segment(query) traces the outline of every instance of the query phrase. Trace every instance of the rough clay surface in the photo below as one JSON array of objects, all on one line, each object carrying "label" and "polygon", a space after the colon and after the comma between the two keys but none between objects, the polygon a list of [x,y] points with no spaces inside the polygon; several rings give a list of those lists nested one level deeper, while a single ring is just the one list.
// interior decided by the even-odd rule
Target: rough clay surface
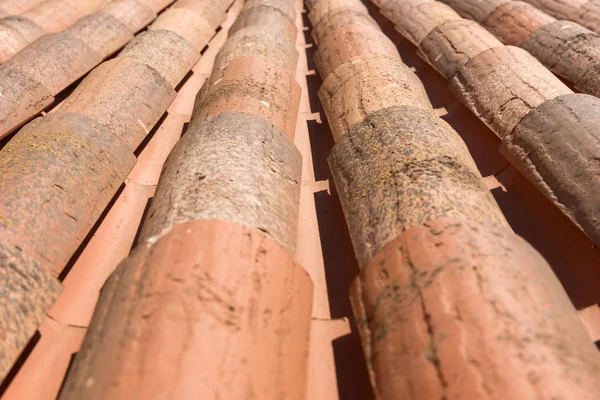
[{"label": "rough clay surface", "polygon": [[0,19],[0,64],[5,62],[29,44],[46,33],[43,28],[36,24],[31,20],[21,16],[12,16]]},{"label": "rough clay surface", "polygon": [[325,81],[319,91],[319,96],[328,119],[334,138],[338,140],[356,124],[362,122],[368,115],[385,108],[393,106],[410,105],[428,110],[433,109],[431,105],[421,82],[409,68],[398,59],[383,57],[375,55],[344,64],[337,68]]},{"label": "rough clay surface", "polygon": [[266,6],[271,7],[278,10],[285,16],[294,22],[296,19],[297,12],[294,6],[295,2],[292,0],[245,0],[244,5],[244,9],[247,10],[256,7],[262,6]]},{"label": "rough clay surface", "polygon": [[425,37],[438,26],[447,21],[456,20],[463,20],[452,8],[438,1],[433,1],[417,2],[413,1],[404,6],[393,20],[396,24],[395,29],[415,45],[418,46]]},{"label": "rough clay surface", "polygon": [[150,30],[137,35],[125,48],[118,56],[120,58],[129,57],[144,63],[156,71],[174,88],[178,85],[196,62],[200,59],[200,55],[190,42],[173,32],[160,29],[162,30]]},{"label": "rough clay surface", "polygon": [[362,2],[355,0],[331,0],[327,1],[322,1],[318,2],[308,15],[312,24],[315,29],[320,29],[319,26],[323,20],[338,13],[345,13],[350,12],[368,14],[368,11]]},{"label": "rough clay surface", "polygon": [[481,24],[491,32],[506,45],[520,46],[522,42],[538,29],[555,21],[555,19],[547,14],[527,3],[520,1],[511,1],[496,8]]},{"label": "rough clay surface", "polygon": [[600,35],[593,32],[575,23],[568,21],[556,21],[537,30],[527,40],[522,43],[522,47],[533,55],[548,68],[558,75],[563,77],[573,83],[575,87],[583,92],[596,96],[600,96]]},{"label": "rough clay surface", "polygon": [[585,232],[595,244],[600,245],[600,137],[597,130],[600,125],[600,99],[592,96],[580,94],[570,94],[547,101],[529,113],[515,129],[511,139],[507,144],[511,157],[529,179]]},{"label": "rough clay surface", "polygon": [[111,16],[115,18],[125,25],[133,33],[139,31],[154,19],[156,18],[156,13],[145,3],[135,0],[114,0],[102,9],[99,13]]},{"label": "rough clay surface", "polygon": [[430,220],[442,217],[463,217],[478,221],[506,225],[505,219],[485,185],[466,147],[458,135],[449,126],[430,111],[407,106],[384,109],[370,115],[360,124],[351,129],[334,147],[329,157],[329,162],[360,265],[365,267],[372,256],[409,227],[423,224]]},{"label": "rough clay surface", "polygon": [[569,1],[561,0],[525,0],[529,3],[558,19],[570,19],[571,16],[578,11],[579,11],[582,6],[590,0],[567,0]]},{"label": "rough clay surface", "polygon": [[61,398],[102,399],[134,398],[155,399],[226,399],[241,400],[253,398],[303,400],[307,373],[308,341],[312,300],[312,284],[306,272],[294,262],[289,254],[258,231],[219,221],[199,221],[178,225],[154,244],[140,248],[121,264],[104,287],[86,338],[68,377]]},{"label": "rough clay surface", "polygon": [[458,12],[462,16],[480,23],[486,19],[495,9],[503,4],[512,1],[510,0],[441,0],[450,6]]},{"label": "rough clay surface", "polygon": [[36,119],[20,130],[0,152],[0,241],[14,243],[24,250],[45,259],[56,271],[60,272],[105,208],[135,163],[135,158],[131,151],[114,136],[111,131],[84,116],[75,114],[52,113],[42,118]]},{"label": "rough clay surface", "polygon": [[275,34],[270,28],[268,30],[261,26],[252,26],[229,35],[228,39],[215,58],[213,72],[211,76],[211,81],[215,81],[222,78],[225,71],[229,63],[233,60],[243,57],[261,57],[267,59],[276,66],[285,70],[291,74],[295,73],[299,55],[295,45],[295,40],[291,42],[284,36]]},{"label": "rough clay surface", "polygon": [[[165,11],[151,26],[149,31],[169,31],[173,34],[176,34],[185,39],[194,48],[197,53],[201,52],[206,46],[215,33],[215,30],[202,14],[195,13],[183,8],[176,8]],[[224,17],[224,15],[218,19],[220,25]],[[180,48],[184,44],[179,44]]]},{"label": "rough clay surface", "polygon": [[[216,30],[222,23],[226,16],[225,11],[221,4],[217,1],[178,0],[170,8],[170,10],[178,9],[182,9],[189,13],[190,12],[194,12],[203,18],[213,30]],[[159,21],[160,17],[156,20]]]},{"label": "rough clay surface", "polygon": [[590,0],[584,4],[581,8],[574,10],[570,15],[570,20],[573,20],[590,29],[595,32],[600,33],[600,1],[596,0]]},{"label": "rough clay surface", "polygon": [[171,153],[165,165],[142,232],[141,240],[160,235],[169,230],[175,225],[194,220],[224,220],[260,230],[292,254],[295,248],[298,218],[301,175],[301,156],[289,139],[261,117],[242,113],[223,113],[216,117],[207,117],[193,122]]},{"label": "rough clay surface", "polygon": [[0,240],[0,330],[2,334],[2,340],[0,346],[0,379],[4,379],[11,368],[37,329],[47,312],[58,297],[62,289],[61,285],[52,272],[44,263],[30,257],[17,247],[9,245]]},{"label": "rough clay surface", "polygon": [[279,9],[264,5],[257,5],[243,10],[229,30],[229,37],[242,29],[254,26],[258,26],[271,31],[277,32],[290,42],[295,43],[297,35],[297,29],[293,21],[288,18],[282,18],[283,13]]},{"label": "rough clay surface", "polygon": [[211,115],[218,115],[224,112],[241,112],[253,114],[260,116],[285,133],[288,137],[293,138],[296,125],[301,91],[294,74],[278,67],[275,62],[263,57],[239,57],[231,61],[223,71],[222,78],[217,78],[218,74],[213,74],[205,83],[197,97],[194,109],[193,119]]},{"label": "rough clay surface", "polygon": [[[53,0],[49,1],[45,1],[23,13],[22,15],[35,23],[44,29],[45,33],[53,33],[62,31],[71,25],[86,14],[78,10],[73,4],[69,4],[69,2],[60,0]],[[82,5],[88,2],[84,1],[83,0]]]},{"label": "rough clay surface", "polygon": [[0,101],[0,139],[4,137],[22,124],[28,121],[31,117],[35,115],[53,102],[54,98],[47,88],[20,70],[15,70],[5,65],[1,65],[0,68]]},{"label": "rough clay surface", "polygon": [[96,53],[103,59],[113,54],[133,38],[133,31],[118,19],[112,16],[101,13],[97,13],[82,18],[69,28],[66,32],[85,43],[92,51]]},{"label": "rough clay surface", "polygon": [[479,25],[472,21],[462,19],[460,20],[451,20],[443,23],[433,30],[421,43],[419,47],[419,52],[422,57],[447,79],[450,79],[456,72],[458,68],[465,64],[471,59],[486,50],[503,45],[494,36]]},{"label": "rough clay surface", "polygon": [[319,45],[314,59],[321,75],[324,80],[339,66],[351,60],[355,61],[363,56],[380,55],[400,60],[400,56],[395,46],[390,39],[371,23],[361,18],[349,19],[356,14],[336,14],[344,17],[324,20],[318,41]]},{"label": "rough clay surface", "polygon": [[334,24],[338,26],[343,26],[347,24],[351,24],[355,25],[359,24],[364,25],[369,25],[374,29],[381,31],[381,29],[375,20],[370,15],[366,14],[362,10],[350,9],[343,12],[328,14],[320,21],[320,23],[311,30],[311,35],[315,44],[319,44],[320,38],[325,36],[330,29],[330,27]]},{"label": "rough clay surface", "polygon": [[66,32],[60,32],[43,36],[27,47],[6,63],[7,68],[20,71],[43,85],[53,94],[57,94],[102,61],[102,56],[95,52],[81,40]]},{"label": "rough clay surface", "polygon": [[61,104],[61,111],[79,113],[87,116],[108,129],[134,151],[140,144],[171,103],[176,94],[169,83],[155,70],[143,63],[128,57],[119,57],[103,63],[91,72],[70,96]]},{"label": "rough clay surface", "polygon": [[600,354],[591,341],[561,285],[544,259],[523,240],[506,229],[450,219],[441,219],[410,229],[376,255],[368,266],[351,285],[351,299],[376,394],[382,400],[403,398],[426,399],[597,399],[600,385]]},{"label": "rough clay surface", "polygon": [[572,91],[526,51],[512,46],[501,46],[480,53],[459,69],[450,82],[450,88],[463,103],[501,138],[506,138],[523,117],[530,111],[544,102],[561,95],[573,93]]}]

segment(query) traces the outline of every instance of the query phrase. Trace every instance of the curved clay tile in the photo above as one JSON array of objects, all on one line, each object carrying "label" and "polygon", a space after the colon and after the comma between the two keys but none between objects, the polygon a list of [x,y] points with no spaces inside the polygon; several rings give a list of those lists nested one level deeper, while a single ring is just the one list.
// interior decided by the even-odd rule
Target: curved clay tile
[{"label": "curved clay tile", "polygon": [[[249,26],[234,33],[217,56],[211,77],[205,82],[213,88],[200,93],[190,125],[167,159],[140,236],[140,245],[117,269],[104,288],[85,342],[68,378],[63,396],[92,398],[127,397],[132,393],[150,398],[174,397],[179,398],[196,397],[244,399],[250,397],[304,399],[312,289],[311,282],[303,268],[292,261],[296,240],[302,164],[299,153],[287,133],[272,123],[277,114],[291,114],[287,118],[298,118],[297,110],[293,113],[278,108],[276,104],[298,102],[299,93],[290,90],[278,93],[279,103],[271,103],[272,112],[267,115],[245,108],[241,113],[236,102],[221,103],[218,108],[202,97],[227,96],[234,87],[215,84],[215,74],[225,80],[239,75],[242,63],[251,65],[256,76],[245,81],[237,93],[254,103],[265,100],[265,92],[296,72],[289,70],[298,57],[295,51],[267,51],[269,43],[282,43],[267,37],[281,33],[277,23],[272,28]],[[133,284],[145,288],[138,292],[129,290]]]},{"label": "curved clay tile", "polygon": [[0,9],[4,13],[1,17],[7,16],[18,15],[46,0],[0,0]]},{"label": "curved clay tile", "polygon": [[288,18],[283,18],[277,13],[272,12],[273,8],[267,5],[256,5],[249,8],[245,8],[240,14],[230,29],[229,28],[230,35],[235,33],[240,30],[252,26],[269,26],[269,30],[278,29],[283,37],[291,43],[295,42],[297,35],[297,29],[293,21]]},{"label": "curved clay tile", "polygon": [[[508,0],[488,14],[481,24],[505,44],[519,46],[526,50],[539,60],[542,64],[555,73],[573,83],[574,87],[587,94],[600,95],[600,52],[597,47],[600,42],[600,35],[591,31],[575,22],[567,21],[557,21],[549,15],[527,3]],[[468,11],[472,9],[474,5],[470,3],[468,8],[462,2],[452,2],[453,6],[460,15],[470,17]],[[490,10],[489,2],[484,0],[476,4],[482,9]]]},{"label": "curved clay tile", "polygon": [[374,21],[364,19],[355,14],[344,14],[344,18],[335,18],[330,21],[326,19],[320,24],[321,30],[319,44],[315,57],[315,62],[324,80],[341,65],[351,60],[359,60],[362,54],[369,55],[379,54],[384,57],[400,58],[395,46],[388,40],[383,40],[384,35],[380,30],[376,29],[377,25]]},{"label": "curved clay tile", "polygon": [[[535,250],[511,231],[493,198],[485,186],[464,143],[454,131],[434,114],[420,83],[405,66],[405,70],[387,76],[397,87],[397,106],[385,104],[348,123],[348,113],[337,112],[323,99],[325,111],[332,127],[344,126],[329,157],[330,165],[362,271],[351,287],[351,297],[376,398],[473,398],[562,397],[595,398],[600,380],[600,359],[559,282],[549,266]],[[527,91],[515,86],[515,97],[521,96],[533,106],[528,110],[499,115],[509,123],[519,124],[518,112],[530,115],[538,102],[543,107],[569,91],[554,83],[554,77],[540,66],[529,75],[516,70],[519,63],[536,64],[520,49],[497,46],[455,35],[456,49],[443,51],[458,67],[453,78],[466,71],[478,71],[478,79],[468,79],[474,85],[486,85],[483,69],[478,64],[492,64],[486,93],[473,97],[488,104],[486,109],[493,110],[494,85],[520,78],[536,86]],[[361,77],[378,76],[378,68],[390,60],[377,54],[369,58],[362,54],[357,64],[351,61],[338,67],[323,84],[333,96],[350,100],[339,105],[358,104],[389,85],[347,85],[342,70],[371,62]],[[471,24],[458,24],[465,33],[474,32]],[[441,42],[454,34],[438,35]],[[356,6],[348,5],[348,12],[355,12]],[[492,61],[496,57],[505,63]]]},{"label": "curved clay tile", "polygon": [[18,17],[5,18],[0,20],[0,63],[4,63],[28,45],[45,34],[64,30],[86,15],[94,12],[108,4],[110,0],[47,0],[31,8]]},{"label": "curved clay tile", "polygon": [[96,13],[83,17],[63,32],[48,34],[36,40],[5,63],[0,68],[0,138],[9,134],[43,110],[53,101],[53,97],[92,69],[131,40],[136,31],[156,17],[155,13],[139,0],[118,0]]},{"label": "curved clay tile", "polygon": [[[558,135],[555,143],[570,143],[575,154],[600,154],[600,131],[580,122],[588,117],[589,110],[595,109],[596,100],[579,95],[586,107],[569,109],[575,117],[565,120],[563,115],[548,113],[545,104],[562,103],[559,99],[574,93],[526,51],[512,46],[494,45],[495,41],[484,28],[476,24],[457,21],[453,16],[441,23],[419,43],[418,53],[449,80],[451,89],[460,100],[501,138],[506,156],[517,169],[523,171],[537,189],[549,199],[595,243],[600,243],[600,225],[596,216],[600,214],[600,202],[592,200],[600,189],[597,179],[585,179],[594,175],[597,165],[585,162],[577,164],[588,169],[584,171],[574,168],[567,168],[568,159],[554,159],[553,167],[543,166],[543,161],[556,156],[566,157],[570,152],[566,149],[551,156],[550,147],[543,146],[541,142],[547,140],[537,136],[539,143],[537,158],[532,158],[518,146],[511,144],[520,123],[527,120],[525,117],[540,110],[546,110],[543,118],[548,120],[545,126],[561,125],[566,121],[575,121],[569,127],[574,130],[547,131],[543,129],[544,134]],[[597,50],[584,51],[593,47],[580,46],[590,37],[586,34],[554,33],[544,36],[545,28],[555,26],[555,21],[537,29],[523,44],[526,48],[535,50],[537,43],[548,43],[548,49],[554,49],[555,58],[565,61],[552,61],[558,71],[563,70],[580,76],[583,81],[592,83],[596,80],[594,68]],[[490,21],[495,12],[483,1],[478,3],[469,2],[467,10],[472,10],[479,3]],[[572,37],[570,49],[563,58],[555,51],[566,47],[560,37]],[[585,60],[582,64],[587,73],[581,74],[581,67],[567,67],[565,63],[571,58]],[[448,7],[436,1],[428,3],[431,9]],[[573,186],[570,182],[583,182],[583,188]],[[582,140],[572,140],[571,135],[576,135]],[[395,23],[402,24],[404,20],[399,18]],[[431,21],[424,21],[423,25],[429,26]],[[581,48],[583,54],[577,55]]]},{"label": "curved clay tile", "polygon": [[422,57],[426,60],[442,75],[448,79],[454,76],[459,68],[463,66],[476,56],[485,51],[503,45],[493,35],[481,29],[479,25],[472,21],[461,19],[459,20],[451,19],[441,23],[426,36],[421,42],[419,48]]},{"label": "curved clay tile", "polygon": [[259,231],[228,222],[214,221],[192,221],[174,226],[172,230],[151,246],[141,245],[117,270],[106,283],[86,338],[67,379],[61,398],[77,398],[96,399],[140,397],[149,399],[172,398],[213,398],[246,399],[251,393],[267,398],[303,399],[306,373],[306,357],[312,293],[310,280],[303,269],[294,262],[289,254]]},{"label": "curved clay tile", "polygon": [[[532,34],[540,28],[555,21],[554,18],[529,4],[521,1],[509,1],[496,8],[480,23],[505,44],[510,45],[519,46]],[[456,9],[463,17],[468,18],[461,12],[461,8],[457,7]]]},{"label": "curved clay tile", "polygon": [[[140,39],[134,49],[126,49],[123,55],[104,63],[91,73],[56,112],[32,121],[17,133],[0,152],[0,185],[3,195],[0,201],[0,237],[7,248],[2,257],[17,252],[25,257],[9,271],[7,279],[26,272],[30,265],[26,260],[34,259],[54,277],[62,270],[115,194],[136,161],[133,152],[166,110],[173,98],[176,77],[183,77],[199,55],[183,37],[163,29],[149,32]],[[20,344],[3,352],[4,367],[9,367],[34,331],[35,325],[53,301],[47,301],[28,316],[29,321],[11,331],[4,341]],[[40,296],[50,289],[26,286],[22,301],[13,301],[14,307],[27,307],[26,298]],[[165,35],[174,40],[168,42],[169,49],[158,54],[154,51],[164,44]],[[148,45],[150,55],[140,50]],[[153,43],[146,43],[147,38],[153,38]]]}]

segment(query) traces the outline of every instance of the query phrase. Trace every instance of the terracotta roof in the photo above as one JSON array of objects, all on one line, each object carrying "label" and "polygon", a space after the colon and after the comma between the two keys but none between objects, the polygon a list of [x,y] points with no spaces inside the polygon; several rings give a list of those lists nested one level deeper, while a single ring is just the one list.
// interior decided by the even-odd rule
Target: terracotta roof
[{"label": "terracotta roof", "polygon": [[545,397],[598,398],[600,356],[593,343],[600,340],[598,224],[597,187],[598,132],[597,107],[594,1],[534,2],[537,6],[510,0],[306,0],[148,0],[36,1],[0,0],[0,47],[9,44],[7,61],[0,65],[0,268],[5,279],[0,299],[2,398],[9,399],[95,398],[275,398],[312,399]]}]

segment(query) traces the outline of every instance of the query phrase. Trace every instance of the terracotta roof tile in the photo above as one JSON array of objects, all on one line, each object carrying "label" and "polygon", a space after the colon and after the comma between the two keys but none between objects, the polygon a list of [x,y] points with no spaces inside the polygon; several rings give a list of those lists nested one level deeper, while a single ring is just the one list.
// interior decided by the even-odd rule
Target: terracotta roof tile
[{"label": "terracotta roof tile", "polygon": [[[425,59],[449,79],[451,89],[463,103],[501,138],[508,157],[517,169],[521,170],[542,193],[546,196],[596,243],[600,243],[600,223],[596,215],[598,206],[584,199],[598,192],[594,180],[587,182],[584,194],[570,186],[570,182],[580,182],[578,170],[569,169],[559,159],[553,164],[542,167],[541,158],[550,158],[550,147],[538,146],[534,156],[528,157],[534,149],[512,144],[514,133],[525,120],[526,116],[544,107],[547,102],[562,102],[557,99],[573,93],[570,89],[527,52],[521,49],[496,43],[482,27],[476,24],[469,24],[471,35],[457,33],[453,35],[440,33],[443,26],[461,26],[454,16],[434,28],[427,26],[432,29],[420,43],[416,43]],[[569,131],[560,131],[561,142],[568,141],[577,147],[576,154],[600,154],[599,133],[594,129],[588,131],[575,122],[574,129],[583,141],[571,141]],[[483,21],[494,12],[495,7],[488,7],[488,3],[497,6],[494,2],[456,2],[455,7],[468,14],[469,10],[480,9],[479,15]],[[594,99],[581,98],[588,106],[576,109],[569,109],[575,116],[573,121],[579,121],[593,108]],[[554,40],[559,43],[569,43],[568,36],[563,40],[543,35],[545,27],[540,27],[529,38],[541,36],[537,43]],[[561,125],[563,117],[555,114],[545,114],[543,118],[548,119],[549,125]],[[570,41],[573,55],[580,49],[586,49],[584,35],[581,41]],[[587,73],[579,75],[578,81],[594,82],[594,73],[587,74],[588,68],[582,67]],[[435,1],[427,3],[431,8],[446,9],[444,4]],[[536,50],[535,39],[526,39],[526,48]],[[587,168],[592,175],[597,167],[584,161],[581,166]],[[472,42],[480,42],[484,37],[489,44],[482,47],[473,47]],[[583,57],[584,61],[593,64],[597,56]],[[554,61],[553,65],[560,65],[555,69],[565,71],[569,68]],[[564,157],[569,153],[566,149],[553,155]],[[573,57],[565,57],[563,62],[569,63]],[[588,54],[593,55],[596,50],[588,50]],[[574,75],[579,71],[571,66]],[[445,52],[439,52],[438,48],[449,50]],[[402,24],[403,19],[393,22]],[[510,0],[503,0],[504,5]],[[570,192],[567,187],[576,192]]]},{"label": "terracotta roof tile", "polygon": [[[312,292],[311,281],[304,269],[291,260],[295,249],[302,164],[300,154],[291,141],[298,113],[299,89],[286,90],[294,80],[298,55],[295,49],[269,37],[280,32],[276,24],[273,30],[249,26],[232,34],[215,59],[213,73],[199,94],[190,125],[167,159],[136,249],[119,267],[103,291],[85,342],[66,384],[63,396],[96,398],[125,396],[133,390],[145,396],[173,395],[177,397],[225,395],[241,399],[255,392],[267,397],[286,392],[285,397],[301,399],[304,393]],[[164,362],[182,362],[193,367],[186,371],[155,368]],[[233,375],[222,375],[207,358],[223,360]],[[131,336],[129,321],[133,321],[142,346],[119,339]],[[140,297],[128,289],[136,281],[149,290]],[[156,345],[155,360],[146,357],[146,350]],[[184,301],[185,314],[173,313]],[[277,121],[293,121],[293,125],[278,126]],[[140,362],[149,364],[141,370],[134,366]],[[115,359],[115,352],[129,356]],[[193,335],[189,335],[189,324],[193,324]],[[153,296],[162,293],[158,304]],[[271,88],[283,84],[284,90]],[[205,339],[220,337],[220,342]],[[114,300],[123,304],[114,308]],[[275,42],[275,49],[266,45]],[[233,82],[228,86],[218,82]],[[123,297],[126,291],[133,296]]]},{"label": "terracotta roof tile", "polygon": [[[596,95],[598,34],[593,32],[598,1],[540,2],[566,13],[558,19],[526,2],[503,0],[373,0],[306,0],[287,0],[178,0],[0,0],[0,42],[24,47],[0,67],[0,247],[0,273],[3,277],[0,354],[1,396],[5,400],[118,397],[356,399],[411,397],[551,397],[596,398],[600,379],[600,316],[597,266],[600,254],[589,239],[598,241],[598,135],[600,99],[568,88]],[[532,57],[566,81],[561,82]]]},{"label": "terracotta roof tile", "polygon": [[[399,81],[397,85],[367,84],[391,60],[402,66],[399,58],[362,54],[356,50],[324,80],[321,96],[336,142],[328,159],[362,271],[350,291],[375,394],[381,398],[410,397],[421,398],[454,397],[459,393],[470,398],[491,396],[518,397],[524,393],[593,398],[600,378],[600,355],[595,352],[564,291],[548,265],[531,246],[513,234],[485,185],[460,137],[435,114],[421,84],[408,68],[390,75]],[[421,18],[429,30],[419,44],[419,52],[450,79],[452,88],[468,107],[485,121],[510,145],[520,127],[536,126],[532,116],[539,112],[543,119],[553,114],[543,108],[561,99],[579,98],[524,50],[503,45],[475,23],[464,23],[450,12],[435,26],[429,26],[431,18]],[[580,377],[563,376],[564,358],[556,349],[554,338],[559,338],[562,351],[581,361]],[[543,354],[544,363],[532,370],[529,362],[520,355],[525,347],[528,354]],[[496,366],[525,363],[531,373],[513,379],[514,370]],[[374,96],[399,103],[395,107],[385,104],[373,106],[370,97]],[[564,183],[576,180],[574,167],[557,179]],[[434,7],[449,9],[437,2],[409,2]],[[339,96],[339,109],[352,111],[339,112],[328,98]],[[394,87],[394,95],[378,95],[388,86]],[[355,13],[358,6],[346,1],[348,13]],[[338,49],[353,49],[339,40]],[[344,12],[344,6],[335,7],[336,16]],[[557,316],[549,327],[546,315]],[[538,170],[549,181],[553,174]],[[537,142],[533,136],[524,132],[523,137]],[[424,13],[416,11],[412,24]],[[468,324],[475,318],[480,329]],[[502,332],[508,331],[511,336],[508,342]],[[530,159],[541,168],[545,163]],[[587,141],[580,148],[590,148]]]},{"label": "terracotta roof tile", "polygon": [[[140,44],[127,49],[118,57],[104,63],[94,70],[61,105],[58,111],[35,120],[23,128],[2,150],[0,182],[4,195],[0,204],[0,235],[4,241],[19,249],[28,258],[38,259],[47,270],[59,273],[100,216],[135,163],[134,151],[168,107],[175,95],[174,87],[199,57],[192,45],[178,35],[165,30],[155,30],[138,37],[136,44],[150,39],[155,45],[160,45],[165,35],[173,35],[174,43],[180,43],[188,53],[184,55],[180,52],[169,58],[170,53],[145,52]],[[21,330],[15,329],[11,335],[21,338],[13,348],[4,352],[5,369],[0,372],[4,375],[26,342],[22,339],[32,335],[31,324]],[[23,64],[20,68],[42,80],[44,70]],[[27,264],[17,264],[11,275],[27,269]],[[39,324],[41,308],[32,317],[32,321]],[[30,288],[27,293],[35,297],[37,288]],[[41,232],[56,232],[56,235],[46,235]],[[49,307],[52,302],[45,302],[44,306]],[[168,48],[173,52],[180,49]],[[81,52],[73,51],[78,57]]]}]

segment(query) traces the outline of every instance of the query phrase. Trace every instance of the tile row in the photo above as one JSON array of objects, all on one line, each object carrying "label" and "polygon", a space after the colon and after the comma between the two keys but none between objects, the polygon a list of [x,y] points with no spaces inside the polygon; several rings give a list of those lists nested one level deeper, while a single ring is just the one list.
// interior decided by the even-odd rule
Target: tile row
[{"label": "tile row", "polygon": [[306,271],[292,259],[296,245],[302,165],[300,154],[293,143],[301,91],[295,77],[298,60],[295,21],[297,14],[293,1],[246,1],[238,19],[229,30],[229,37],[217,55],[211,73],[198,94],[189,126],[168,157],[140,233],[138,244],[130,256],[120,264],[103,289],[84,343],[67,378],[63,394],[64,398],[126,398],[132,393],[145,398],[248,398],[255,395],[264,398],[303,398],[306,384],[308,344],[312,299],[312,283]]},{"label": "tile row", "polygon": [[0,18],[2,18],[19,15],[31,8],[35,6],[45,0],[0,0]]},{"label": "tile row", "polygon": [[204,0],[180,0],[156,20],[149,30],[135,37],[117,57],[103,63],[89,74],[69,97],[54,111],[27,124],[0,150],[0,189],[3,195],[0,201],[0,262],[6,283],[0,296],[2,307],[0,322],[3,330],[8,331],[3,342],[0,375],[4,376],[60,293],[61,286],[57,278],[117,191],[136,162],[136,150],[174,99],[176,87],[200,57],[200,52],[225,16],[225,4]]},{"label": "tile row", "polygon": [[34,41],[9,60],[0,66],[0,134],[0,138],[7,136],[41,112],[55,101],[54,97],[133,39],[134,34],[156,18],[156,12],[152,9],[150,0],[117,0],[110,3],[98,12],[84,17],[62,32],[47,34]]},{"label": "tile row", "polygon": [[69,27],[82,17],[95,12],[108,4],[111,0],[46,0],[30,8],[18,15],[9,16],[0,19],[0,63],[4,63],[32,42],[44,35],[61,31]]},{"label": "tile row", "polygon": [[553,72],[571,82],[576,89],[582,92],[596,96],[600,96],[600,35],[572,21],[558,20],[529,4],[520,1],[504,0],[500,2],[493,0],[486,0],[475,3],[464,0],[444,1],[464,18],[473,19],[489,31],[506,45],[517,46],[526,50],[535,57],[545,66]]},{"label": "tile row", "polygon": [[600,33],[600,1],[596,0],[524,0],[558,19],[569,20],[576,22],[590,29],[595,32]]},{"label": "tile row", "polygon": [[[485,185],[461,137],[435,114],[421,82],[401,59],[392,43],[383,35],[360,1],[320,0],[309,2],[313,36],[318,47],[315,61],[324,81],[319,94],[336,142],[328,159],[361,269],[349,290],[374,390],[378,398],[480,398],[494,395],[500,398],[555,397],[598,398],[595,389],[600,383],[600,358],[563,289],[547,262],[526,242],[513,233]],[[441,71],[457,69],[455,59],[476,50],[458,48],[453,54],[433,42],[429,55]],[[417,18],[406,18],[413,36],[429,37]],[[474,40],[465,31],[456,38]],[[431,14],[421,22],[435,24]],[[430,2],[424,12],[433,11],[435,3]]]},{"label": "tile row", "polygon": [[596,160],[600,157],[600,129],[598,124],[600,99],[586,94],[576,94],[529,53],[521,48],[504,45],[490,33],[474,21],[463,19],[449,6],[434,0],[400,0],[384,2],[382,8],[401,34],[417,46],[419,55],[449,81],[451,92],[502,139],[501,152],[542,193],[595,243],[600,243],[600,203],[597,199],[600,188],[597,178],[600,168]]}]

